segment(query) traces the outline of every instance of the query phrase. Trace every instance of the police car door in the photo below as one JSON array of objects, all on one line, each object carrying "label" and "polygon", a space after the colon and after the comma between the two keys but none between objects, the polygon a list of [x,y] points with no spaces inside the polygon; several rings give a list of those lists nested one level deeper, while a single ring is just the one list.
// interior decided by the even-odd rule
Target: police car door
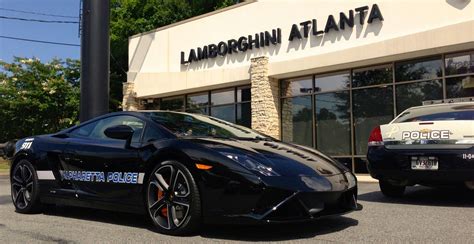
[{"label": "police car door", "polygon": [[[140,196],[143,174],[139,168],[142,163],[138,155],[138,149],[135,149],[134,145],[138,145],[140,140],[145,123],[141,120],[133,116],[125,115],[118,115],[101,119],[93,122],[92,129],[83,132],[81,136],[73,132],[69,139],[69,143],[65,151],[68,166],[66,171],[63,173],[63,177],[70,179],[76,188],[78,198],[82,200],[95,200],[107,203],[137,206],[137,202],[141,202]],[[104,133],[105,129],[117,125],[128,125],[134,129],[131,147],[125,147],[125,140],[120,140],[108,138]]]}]

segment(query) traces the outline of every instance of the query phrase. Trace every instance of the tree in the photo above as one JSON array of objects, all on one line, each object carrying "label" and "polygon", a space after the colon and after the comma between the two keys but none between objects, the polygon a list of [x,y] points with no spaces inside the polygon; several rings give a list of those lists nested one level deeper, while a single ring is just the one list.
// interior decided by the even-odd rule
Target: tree
[{"label": "tree", "polygon": [[78,122],[80,89],[79,85],[80,69],[80,65],[78,60],[67,59],[66,61],[55,59],[48,63],[43,63],[38,59],[28,59],[16,57],[12,63],[0,61],[0,142],[38,134],[43,134],[55,132],[73,125]]},{"label": "tree", "polygon": [[126,81],[126,70],[128,70],[128,38],[133,35],[151,30],[215,10],[221,8],[229,6],[237,2],[236,0],[149,0],[145,1],[141,0],[111,0],[110,25],[111,67],[110,80],[110,110],[119,110],[122,99],[122,83]]}]

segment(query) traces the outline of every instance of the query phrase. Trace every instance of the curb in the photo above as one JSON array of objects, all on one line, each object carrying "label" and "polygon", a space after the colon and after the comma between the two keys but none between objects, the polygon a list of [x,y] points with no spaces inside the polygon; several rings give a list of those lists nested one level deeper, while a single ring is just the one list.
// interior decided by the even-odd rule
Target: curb
[{"label": "curb", "polygon": [[0,172],[0,176],[9,176],[9,172]]},{"label": "curb", "polygon": [[360,183],[378,183],[378,180],[373,178],[369,175],[356,175],[357,181]]}]

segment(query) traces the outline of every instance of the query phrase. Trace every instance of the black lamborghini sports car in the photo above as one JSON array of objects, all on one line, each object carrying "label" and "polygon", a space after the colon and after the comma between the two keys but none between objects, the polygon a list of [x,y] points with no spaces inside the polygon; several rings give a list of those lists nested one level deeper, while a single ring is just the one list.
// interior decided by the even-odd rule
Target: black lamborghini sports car
[{"label": "black lamborghini sports car", "polygon": [[247,128],[207,116],[176,112],[152,111],[120,112],[104,115],[54,134],[28,137],[18,141],[12,161],[11,178],[12,199],[17,212],[28,213],[40,210],[42,206],[50,204],[70,205],[147,214],[156,226],[158,232],[175,235],[185,234],[196,230],[201,223],[267,223],[311,220],[321,216],[342,214],[360,208],[357,202],[357,184],[355,176],[345,167],[331,158],[311,148],[281,142]]}]

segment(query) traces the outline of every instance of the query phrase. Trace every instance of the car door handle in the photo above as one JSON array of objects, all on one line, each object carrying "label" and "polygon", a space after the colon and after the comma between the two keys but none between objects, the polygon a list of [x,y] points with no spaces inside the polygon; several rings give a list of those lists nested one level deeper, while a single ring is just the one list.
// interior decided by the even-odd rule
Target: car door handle
[{"label": "car door handle", "polygon": [[66,161],[82,163],[84,162],[78,157],[77,158],[77,154],[73,151],[67,151],[65,152],[64,153],[64,158]]}]

